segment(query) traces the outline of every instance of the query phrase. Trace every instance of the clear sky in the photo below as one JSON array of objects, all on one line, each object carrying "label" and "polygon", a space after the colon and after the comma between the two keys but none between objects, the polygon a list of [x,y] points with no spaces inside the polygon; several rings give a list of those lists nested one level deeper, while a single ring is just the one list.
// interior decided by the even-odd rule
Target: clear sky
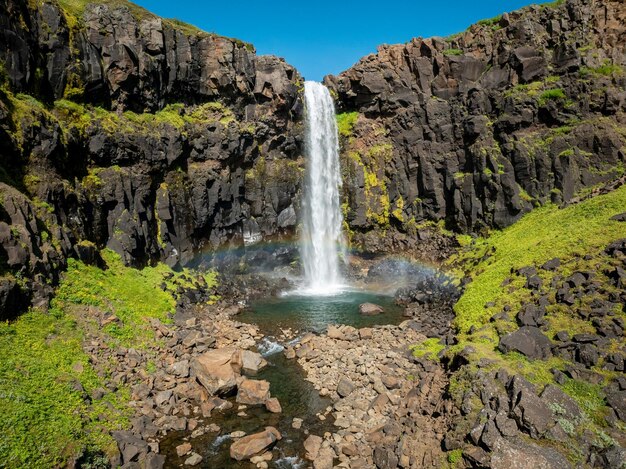
[{"label": "clear sky", "polygon": [[463,30],[476,21],[520,8],[531,3],[544,3],[540,0],[420,0],[333,0],[304,1],[276,0],[210,0],[206,2],[190,0],[134,0],[138,4],[162,17],[175,18],[193,24],[206,31],[237,38],[254,44],[258,54],[271,54],[284,57],[287,62],[295,66],[306,79],[319,81],[327,74],[336,74],[348,68],[365,55],[376,52],[376,45],[403,43],[415,37],[445,36]]}]

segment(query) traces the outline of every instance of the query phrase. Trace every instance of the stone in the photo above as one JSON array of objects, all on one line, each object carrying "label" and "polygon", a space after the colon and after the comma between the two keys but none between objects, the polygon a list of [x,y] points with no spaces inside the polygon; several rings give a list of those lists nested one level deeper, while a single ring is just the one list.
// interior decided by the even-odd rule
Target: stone
[{"label": "stone", "polygon": [[385,311],[384,310],[381,306],[371,303],[364,303],[359,305],[359,310],[360,314],[368,316],[381,314]]},{"label": "stone", "polygon": [[611,217],[610,220],[615,221],[622,222],[626,222],[626,212],[619,214]]},{"label": "stone", "polygon": [[491,458],[491,467],[494,469],[524,469],[528,468],[547,469],[566,469],[572,467],[566,458],[555,450],[548,447],[529,444],[524,442],[519,439],[510,440],[503,438],[499,438],[495,443]]},{"label": "stone", "polygon": [[344,334],[343,333],[337,326],[329,325],[327,329],[327,336],[332,339],[339,340],[344,340],[345,338]]},{"label": "stone", "polygon": [[508,387],[511,405],[511,412],[519,428],[529,433],[531,437],[537,439],[544,435],[555,423],[553,413],[548,405],[544,400],[537,396],[534,386],[519,375],[515,375],[511,380]]},{"label": "stone", "polygon": [[282,436],[276,428],[269,426],[261,432],[246,436],[234,442],[230,447],[230,457],[238,461],[245,460],[260,454],[273,445],[278,441],[282,439]]},{"label": "stone", "polygon": [[296,429],[300,429],[302,427],[303,419],[299,418],[293,418],[292,423],[292,428]]},{"label": "stone", "polygon": [[565,393],[558,387],[548,383],[540,395],[543,402],[545,402],[555,415],[567,418],[573,422],[579,422],[582,418],[582,412],[575,400]]},{"label": "stone", "polygon": [[390,447],[384,446],[378,446],[374,449],[373,458],[374,463],[378,469],[395,469],[398,465],[399,460],[396,455],[394,450]]},{"label": "stone", "polygon": [[178,456],[181,457],[189,453],[190,452],[192,447],[190,443],[184,443],[182,444],[177,446],[175,449]]},{"label": "stone", "polygon": [[552,356],[550,340],[536,327],[524,326],[516,331],[506,335],[501,338],[499,346],[500,351],[504,353],[515,351],[520,353],[532,359],[546,359]]},{"label": "stone", "polygon": [[355,385],[348,378],[344,377],[342,377],[339,382],[337,386],[337,390],[336,390],[340,397],[345,397],[351,394],[355,388]]},{"label": "stone", "polygon": [[316,435],[309,435],[304,442],[304,448],[306,452],[305,458],[313,462],[317,457],[322,444],[323,440],[322,438]]},{"label": "stone", "polygon": [[620,391],[616,391],[608,392],[606,396],[606,400],[608,404],[615,412],[618,418],[624,422],[626,422],[626,393],[625,389]]},{"label": "stone", "polygon": [[267,361],[263,358],[261,354],[247,350],[242,350],[240,360],[241,364],[241,371],[245,373],[251,374],[255,374],[267,366]]},{"label": "stone", "polygon": [[184,465],[189,466],[195,466],[201,463],[203,459],[199,454],[194,452],[184,461]]},{"label": "stone", "polygon": [[270,382],[263,380],[244,379],[239,385],[236,397],[236,402],[241,404],[254,405],[264,405],[270,398]]},{"label": "stone", "polygon": [[193,375],[207,390],[210,395],[223,395],[233,390],[237,385],[237,379],[238,375],[233,368],[231,364],[231,360],[235,350],[231,348],[224,348],[209,351],[202,354],[191,361],[191,368]]},{"label": "stone", "polygon": [[266,408],[269,412],[274,413],[280,413],[282,412],[282,408],[278,399],[276,398],[269,398],[265,403]]},{"label": "stone", "polygon": [[333,461],[335,457],[334,451],[329,447],[322,447],[319,451],[317,458],[313,462],[313,469],[332,469],[334,466]]}]

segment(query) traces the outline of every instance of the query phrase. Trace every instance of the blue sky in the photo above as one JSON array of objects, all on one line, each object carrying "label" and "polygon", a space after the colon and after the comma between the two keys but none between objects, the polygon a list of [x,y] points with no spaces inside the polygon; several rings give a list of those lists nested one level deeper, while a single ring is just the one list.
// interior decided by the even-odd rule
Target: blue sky
[{"label": "blue sky", "polygon": [[415,37],[445,36],[463,30],[476,21],[520,8],[532,2],[528,0],[448,0],[430,1],[408,0],[313,1],[265,0],[216,0],[207,2],[188,0],[135,0],[136,3],[163,17],[176,18],[195,25],[203,30],[241,39],[254,44],[259,54],[273,54],[283,57],[298,69],[305,78],[320,81],[326,73],[337,74],[355,63],[363,56],[375,52],[377,45],[403,43]]}]

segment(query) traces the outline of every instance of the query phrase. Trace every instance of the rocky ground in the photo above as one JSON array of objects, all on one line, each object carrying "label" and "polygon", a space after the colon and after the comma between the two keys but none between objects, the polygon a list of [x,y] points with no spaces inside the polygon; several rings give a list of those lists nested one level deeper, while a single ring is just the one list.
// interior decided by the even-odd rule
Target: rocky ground
[{"label": "rocky ground", "polygon": [[348,326],[329,326],[327,333],[319,336],[308,335],[293,349],[286,352],[296,357],[307,373],[307,379],[312,382],[321,395],[329,395],[334,403],[330,412],[334,419],[335,431],[324,435],[311,435],[305,443],[308,458],[316,469],[329,469],[336,466],[333,461],[338,460],[337,467],[353,468],[438,467],[442,455],[441,444],[446,432],[448,415],[451,410],[443,396],[448,377],[441,367],[431,362],[414,358],[409,350],[412,345],[427,338],[413,329],[414,321],[405,321],[399,326],[386,326],[358,329]]}]

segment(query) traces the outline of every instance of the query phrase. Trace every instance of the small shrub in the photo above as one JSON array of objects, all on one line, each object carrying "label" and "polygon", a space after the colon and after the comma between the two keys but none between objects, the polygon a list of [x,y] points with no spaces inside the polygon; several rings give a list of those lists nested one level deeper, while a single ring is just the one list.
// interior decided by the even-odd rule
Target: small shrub
[{"label": "small shrub", "polygon": [[458,56],[463,55],[463,51],[461,49],[451,48],[443,51],[443,55],[448,56]]},{"label": "small shrub", "polygon": [[358,119],[358,112],[349,112],[345,113],[337,114],[336,118],[338,130],[339,134],[346,137],[350,137],[352,135],[354,127]]}]

